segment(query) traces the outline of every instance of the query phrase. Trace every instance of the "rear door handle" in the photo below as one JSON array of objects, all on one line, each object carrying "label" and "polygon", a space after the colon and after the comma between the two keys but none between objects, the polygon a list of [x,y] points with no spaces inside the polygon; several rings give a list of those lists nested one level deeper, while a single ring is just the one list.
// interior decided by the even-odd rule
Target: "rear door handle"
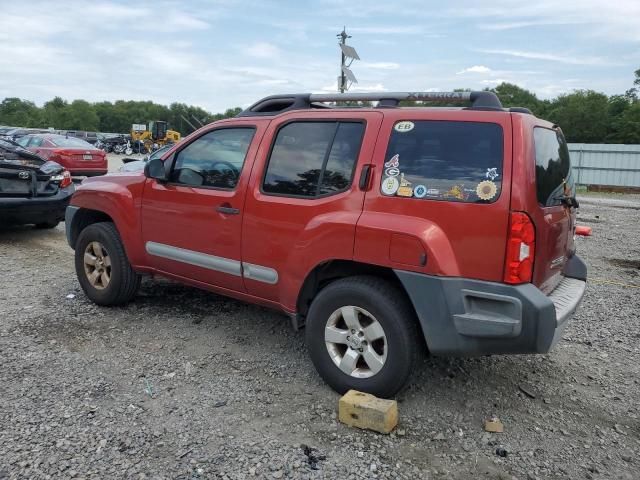
[{"label": "rear door handle", "polygon": [[240,210],[236,208],[231,207],[229,204],[224,204],[217,207],[216,210],[221,213],[228,215],[236,215],[240,213]]}]

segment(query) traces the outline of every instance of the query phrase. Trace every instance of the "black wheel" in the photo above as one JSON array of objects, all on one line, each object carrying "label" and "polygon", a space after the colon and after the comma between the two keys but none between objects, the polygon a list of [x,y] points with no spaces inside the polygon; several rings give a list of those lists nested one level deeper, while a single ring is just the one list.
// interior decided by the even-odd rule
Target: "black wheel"
[{"label": "black wheel", "polygon": [[52,229],[56,227],[59,223],[59,221],[55,220],[52,220],[48,221],[35,224],[35,228],[40,229]]},{"label": "black wheel", "polygon": [[94,302],[100,305],[119,305],[128,302],[135,296],[140,284],[140,276],[132,269],[127,257],[120,237],[113,223],[107,222],[91,224],[80,233],[75,246],[75,263],[76,273],[80,284],[86,295]]},{"label": "black wheel", "polygon": [[358,276],[337,280],[325,287],[312,302],[306,321],[306,342],[313,363],[321,377],[338,393],[353,389],[370,393],[380,397],[391,397],[403,387],[412,371],[418,348],[417,326],[415,312],[403,293],[392,284],[380,278],[368,276]]}]

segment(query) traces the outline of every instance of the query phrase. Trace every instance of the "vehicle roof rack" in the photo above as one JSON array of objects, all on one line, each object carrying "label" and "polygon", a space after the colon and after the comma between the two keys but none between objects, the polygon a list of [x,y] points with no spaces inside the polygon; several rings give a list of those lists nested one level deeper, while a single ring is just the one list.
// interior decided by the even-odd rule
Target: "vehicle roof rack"
[{"label": "vehicle roof rack", "polygon": [[312,93],[277,95],[265,97],[240,113],[238,117],[249,116],[269,116],[292,110],[315,108],[333,108],[322,102],[367,101],[378,101],[380,107],[397,107],[401,101],[424,101],[445,103],[450,102],[471,102],[470,109],[489,110],[503,110],[502,104],[494,92],[486,91],[463,92],[377,92],[367,93],[363,92],[353,93]]},{"label": "vehicle roof rack", "polygon": [[523,113],[533,115],[533,113],[530,109],[523,107],[510,107],[509,110],[509,112],[518,113]]}]

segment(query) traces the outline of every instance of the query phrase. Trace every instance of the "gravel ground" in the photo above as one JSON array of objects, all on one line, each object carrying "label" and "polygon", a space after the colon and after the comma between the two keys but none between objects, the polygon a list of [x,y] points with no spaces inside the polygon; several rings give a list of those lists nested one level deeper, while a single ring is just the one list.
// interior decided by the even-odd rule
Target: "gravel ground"
[{"label": "gravel ground", "polygon": [[[399,395],[400,424],[397,432],[389,436],[351,429],[336,422],[337,395],[320,380],[307,357],[302,332],[291,332],[286,318],[277,313],[164,281],[145,281],[136,302],[122,308],[101,308],[89,303],[78,286],[62,227],[46,232],[25,227],[0,230],[0,405],[0,478],[208,478],[261,478],[588,479],[640,479],[639,366],[640,249],[637,237],[640,218],[640,197],[627,196],[621,205],[589,195],[580,212],[581,223],[594,227],[594,236],[578,240],[578,249],[589,264],[591,279],[585,301],[555,351],[548,355],[457,359],[427,358],[422,361],[410,386]],[[503,434],[484,433],[481,422],[496,414],[506,426]],[[505,458],[495,453],[500,447],[506,452]]]}]

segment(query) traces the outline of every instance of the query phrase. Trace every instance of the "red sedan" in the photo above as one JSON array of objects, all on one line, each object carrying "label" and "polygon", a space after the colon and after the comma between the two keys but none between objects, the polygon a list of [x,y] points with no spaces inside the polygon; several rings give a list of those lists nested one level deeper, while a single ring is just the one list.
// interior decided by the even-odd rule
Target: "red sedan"
[{"label": "red sedan", "polygon": [[74,137],[52,134],[32,134],[20,138],[18,143],[25,148],[48,160],[55,161],[67,169],[74,176],[94,176],[106,174],[108,169],[106,153],[85,141]]}]

